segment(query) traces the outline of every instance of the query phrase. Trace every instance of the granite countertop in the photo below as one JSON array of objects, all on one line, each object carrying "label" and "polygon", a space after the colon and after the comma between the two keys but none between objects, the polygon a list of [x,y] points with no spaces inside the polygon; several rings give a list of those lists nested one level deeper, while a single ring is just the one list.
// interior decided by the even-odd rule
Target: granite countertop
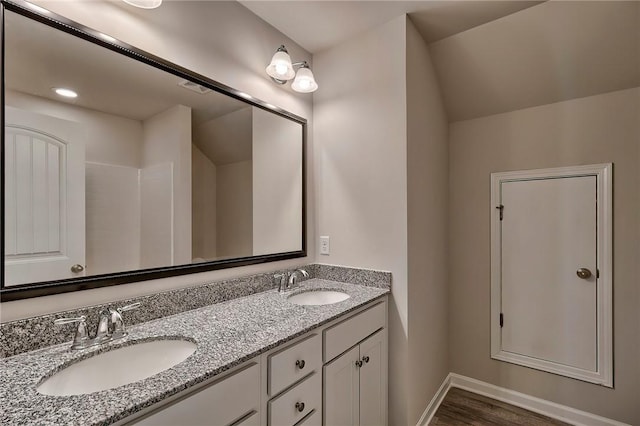
[{"label": "granite countertop", "polygon": [[[311,289],[330,289],[343,291],[351,296],[347,300],[333,304],[320,306],[301,306],[293,304],[275,290],[266,291],[166,317],[129,327],[129,335],[124,339],[95,348],[72,352],[68,343],[21,354],[0,360],[0,424],[23,425],[104,425],[114,423],[185,389],[208,379],[230,368],[311,330],[388,293],[388,289],[376,288],[313,278],[302,283],[287,295]],[[46,396],[36,392],[36,387],[44,377],[48,377],[65,366],[94,354],[141,341],[168,338],[189,340],[197,343],[196,352],[180,364],[141,381],[104,391],[75,396]]]}]

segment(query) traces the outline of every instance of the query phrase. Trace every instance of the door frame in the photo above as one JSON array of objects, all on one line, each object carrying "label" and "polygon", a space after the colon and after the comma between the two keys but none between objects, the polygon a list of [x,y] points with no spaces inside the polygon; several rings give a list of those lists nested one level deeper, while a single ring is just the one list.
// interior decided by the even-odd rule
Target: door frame
[{"label": "door frame", "polygon": [[[613,301],[612,297],[613,269],[613,163],[493,173],[491,175],[491,313],[491,358],[593,383],[613,388]],[[574,177],[595,176],[597,183],[597,233],[596,256],[598,276],[596,280],[597,314],[597,367],[595,372],[502,350],[500,318],[501,308],[501,249],[501,226],[500,222],[501,184],[505,182]]]}]

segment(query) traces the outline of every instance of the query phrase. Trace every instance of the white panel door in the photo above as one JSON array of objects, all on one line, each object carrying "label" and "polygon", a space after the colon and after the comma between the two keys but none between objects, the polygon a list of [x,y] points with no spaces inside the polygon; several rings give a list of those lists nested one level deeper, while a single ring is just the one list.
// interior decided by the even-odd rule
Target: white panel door
[{"label": "white panel door", "polygon": [[323,417],[323,424],[326,426],[358,426],[360,422],[359,415],[359,394],[360,390],[359,379],[359,372],[356,363],[359,359],[359,347],[356,346],[331,362],[323,367],[324,380]]},{"label": "white panel door", "polygon": [[[42,281],[61,279],[84,275],[85,257],[85,200],[84,145],[78,124],[44,115],[7,107],[5,113],[5,281],[6,286]],[[72,272],[73,265],[81,265],[82,271]]]},{"label": "white panel door", "polygon": [[[503,314],[502,350],[509,352],[590,371],[597,371],[597,234],[597,176],[574,176],[560,178],[508,181],[501,183],[501,203],[504,207],[501,224],[502,270],[501,310]],[[588,278],[580,278],[576,273],[579,268],[588,269],[593,275]]]},{"label": "white panel door", "polygon": [[376,333],[365,340],[360,345],[360,357],[362,364],[360,371],[360,426],[379,426],[386,425],[386,393],[387,385],[384,370],[386,363],[386,354],[384,340],[385,329]]}]

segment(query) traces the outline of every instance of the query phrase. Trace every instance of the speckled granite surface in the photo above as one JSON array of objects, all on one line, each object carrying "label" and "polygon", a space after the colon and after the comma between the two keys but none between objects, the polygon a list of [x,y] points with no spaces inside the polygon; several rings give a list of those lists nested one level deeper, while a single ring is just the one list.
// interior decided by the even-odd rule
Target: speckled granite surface
[{"label": "speckled granite surface", "polygon": [[[29,318],[0,324],[0,358],[4,358],[68,341],[74,333],[75,325],[54,326],[53,322],[55,318],[86,316],[90,331],[95,329],[100,311],[110,306],[116,307],[138,302],[142,304],[142,309],[125,312],[125,323],[131,325],[141,323],[233,299],[269,290],[278,286],[273,280],[273,274],[283,273],[280,269],[269,273],[258,274],[220,281],[133,298],[107,304],[93,306]],[[300,266],[309,272],[311,277],[381,288],[390,288],[392,273],[320,264]]]},{"label": "speckled granite surface", "polygon": [[340,266],[324,264],[311,264],[306,267],[311,275],[313,277],[353,284],[389,289],[391,288],[392,274],[389,272]]},{"label": "speckled granite surface", "polygon": [[[320,306],[298,306],[287,301],[286,297],[272,290],[227,301],[129,327],[130,334],[124,341],[111,343],[104,347],[77,352],[70,351],[68,343],[25,353],[1,360],[0,389],[0,424],[23,425],[103,425],[112,423],[207,379],[352,310],[387,294],[390,290],[312,278],[302,283],[292,294],[302,290],[325,288],[344,291],[350,295],[349,299],[335,304]],[[92,353],[104,351],[142,340],[164,338],[168,336],[196,341],[198,345],[196,352],[186,360],[170,369],[138,382],[113,389],[80,396],[54,397],[37,394],[36,387],[40,380],[60,368]]]}]

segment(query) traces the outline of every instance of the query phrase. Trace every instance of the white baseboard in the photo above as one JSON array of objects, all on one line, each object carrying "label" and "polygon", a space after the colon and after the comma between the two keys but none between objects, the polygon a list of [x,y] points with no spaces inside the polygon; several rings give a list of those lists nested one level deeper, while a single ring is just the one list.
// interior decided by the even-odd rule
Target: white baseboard
[{"label": "white baseboard", "polygon": [[441,385],[438,390],[429,403],[418,422],[417,426],[427,426],[431,420],[451,386],[451,379],[452,373],[449,373]]},{"label": "white baseboard", "polygon": [[504,402],[568,423],[578,426],[631,426],[627,424],[545,400],[484,382],[454,373],[449,373],[429,404],[418,422],[418,426],[427,426],[450,388],[455,387]]}]

